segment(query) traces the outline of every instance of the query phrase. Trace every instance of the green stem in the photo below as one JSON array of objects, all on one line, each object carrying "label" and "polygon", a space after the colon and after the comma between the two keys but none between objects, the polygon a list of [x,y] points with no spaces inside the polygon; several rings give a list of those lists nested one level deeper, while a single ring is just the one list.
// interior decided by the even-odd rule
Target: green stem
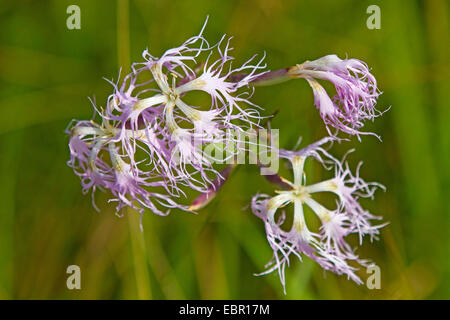
[{"label": "green stem", "polygon": [[[130,238],[133,260],[138,299],[151,299],[152,296],[151,291],[144,238],[144,234],[139,229],[139,221],[138,216],[134,210],[130,209],[127,212],[129,227]],[[117,0],[117,47],[118,65],[126,72],[130,67],[130,56],[129,25],[129,0]]]}]

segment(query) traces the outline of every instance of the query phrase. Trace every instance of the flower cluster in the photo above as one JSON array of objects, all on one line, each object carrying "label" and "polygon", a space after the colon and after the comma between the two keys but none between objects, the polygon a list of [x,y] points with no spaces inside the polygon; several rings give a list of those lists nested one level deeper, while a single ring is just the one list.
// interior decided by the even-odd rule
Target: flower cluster
[{"label": "flower cluster", "polygon": [[[204,37],[202,29],[199,35],[190,38],[180,46],[167,51],[159,58],[152,56],[146,49],[143,53],[144,62],[132,64],[132,72],[126,76],[121,84],[112,83],[114,91],[109,97],[105,108],[96,109],[102,122],[75,121],[68,130],[71,136],[70,143],[71,158],[69,164],[81,178],[83,190],[109,189],[115,197],[111,200],[118,202],[117,211],[126,206],[141,210],[146,207],[158,214],[166,214],[159,207],[188,209],[172,200],[184,194],[183,187],[203,192],[213,185],[213,179],[221,176],[212,164],[225,160],[213,158],[201,148],[208,146],[230,145],[230,139],[239,141],[239,133],[248,128],[258,127],[260,117],[257,106],[248,100],[252,92],[245,89],[253,79],[260,75],[265,66],[262,59],[256,60],[256,55],[239,67],[232,68],[230,40],[223,37],[218,44],[211,47]],[[183,97],[193,91],[204,91],[212,98],[210,106],[191,106]],[[246,73],[239,81],[228,81],[235,73]],[[197,60],[204,53],[207,61],[200,65]],[[229,156],[240,151],[234,148]]]},{"label": "flower cluster", "polygon": [[[328,270],[338,274],[343,274],[358,283],[362,283],[360,279],[355,273],[355,268],[347,263],[352,260],[367,267],[369,262],[358,257],[344,238],[351,234],[358,233],[361,243],[365,235],[369,235],[371,239],[376,238],[382,225],[372,226],[370,222],[379,218],[364,210],[358,202],[359,197],[372,198],[376,188],[382,186],[376,183],[368,183],[359,177],[359,166],[354,176],[350,170],[348,164],[333,157],[321,146],[333,138],[325,138],[299,151],[280,150],[280,157],[289,160],[293,171],[293,182],[281,177],[283,182],[289,186],[288,190],[278,191],[276,196],[272,197],[264,194],[257,194],[252,201],[252,209],[255,214],[264,221],[268,241],[274,253],[267,270],[261,274],[266,274],[277,270],[282,283],[285,288],[285,266],[289,265],[291,253],[301,260],[303,255],[315,260],[324,270]],[[333,165],[335,169],[335,176],[328,180],[308,185],[303,169],[305,161],[310,158],[314,159],[325,166]],[[321,228],[316,232],[311,231],[307,225],[303,209],[304,205],[308,206],[315,214],[321,222]],[[314,194],[321,192],[331,193],[336,196],[336,207],[332,209],[327,208],[314,199]],[[286,231],[285,213],[283,212],[275,218],[277,211],[288,204],[293,204],[294,210],[292,225]]]},{"label": "flower cluster", "polygon": [[[326,126],[329,136],[299,151],[279,150],[280,157],[289,160],[293,171],[293,182],[274,174],[268,180],[284,188],[273,197],[265,194],[256,194],[252,200],[252,212],[264,221],[268,241],[273,251],[273,257],[266,270],[261,275],[277,271],[285,290],[285,266],[289,265],[291,253],[302,261],[302,256],[306,256],[317,262],[323,269],[339,274],[344,274],[358,284],[363,283],[355,272],[357,264],[367,267],[372,262],[360,258],[345,238],[351,234],[358,234],[360,246],[366,234],[372,240],[377,238],[379,231],[384,225],[372,225],[372,221],[381,219],[364,209],[358,201],[361,197],[372,198],[376,189],[385,187],[377,183],[368,183],[359,177],[359,165],[354,176],[344,159],[339,161],[328,153],[323,147],[325,143],[340,140],[331,132],[332,128],[350,135],[356,135],[359,139],[362,134],[376,135],[370,132],[360,131],[366,120],[372,120],[381,113],[374,108],[380,94],[375,78],[365,63],[356,59],[341,59],[335,55],[329,55],[313,61],[308,61],[288,68],[263,75],[259,80],[264,84],[273,82],[269,74],[277,74],[280,80],[305,78],[313,90],[315,104]],[[326,167],[330,166],[334,167],[335,174],[334,178],[306,186],[306,176],[303,170],[303,165],[308,158],[314,159]],[[322,192],[334,194],[336,202],[335,208],[329,209],[314,199],[314,194]],[[304,206],[309,207],[320,221],[321,227],[315,231],[309,230],[304,215]],[[293,217],[291,226],[287,226],[285,212],[279,209],[289,204],[293,204]],[[330,81],[335,87],[336,93],[332,99],[318,80]]]},{"label": "flower cluster", "polygon": [[[254,56],[238,67],[234,67],[230,39],[223,36],[217,44],[211,46],[203,36],[204,26],[199,34],[190,38],[178,47],[168,50],[160,57],[155,57],[146,50],[142,54],[144,61],[132,64],[130,73],[116,83],[110,81],[114,89],[103,108],[93,103],[96,115],[92,121],[73,121],[67,131],[70,135],[70,156],[69,165],[80,178],[83,191],[109,190],[118,212],[126,206],[144,213],[144,207],[159,215],[167,215],[172,207],[188,211],[201,209],[215,196],[238,162],[233,161],[251,149],[252,159],[268,148],[261,139],[247,148],[244,140],[250,131],[256,134],[262,133],[260,107],[250,100],[255,86],[268,85],[299,78],[306,79],[313,91],[315,104],[327,128],[329,136],[298,151],[270,149],[290,163],[293,171],[293,182],[281,177],[275,172],[266,175],[267,180],[284,188],[272,197],[265,194],[256,194],[252,200],[252,211],[264,222],[268,241],[273,251],[273,257],[265,274],[276,270],[285,288],[285,266],[289,265],[291,254],[301,259],[306,256],[314,260],[325,270],[344,275],[360,284],[354,264],[368,266],[370,261],[360,259],[346,239],[349,234],[358,234],[360,245],[366,235],[375,240],[382,225],[372,225],[372,221],[380,219],[363,208],[359,202],[359,198],[372,198],[376,189],[383,186],[376,183],[366,183],[359,175],[359,165],[354,175],[344,159],[338,160],[323,148],[326,143],[339,140],[336,135],[340,132],[351,135],[376,134],[360,131],[366,120],[372,120],[381,113],[374,108],[380,93],[375,79],[364,62],[354,59],[341,59],[333,54],[288,68],[272,71],[265,70],[264,58]],[[306,159],[313,159],[328,168],[334,168],[334,178],[308,185],[303,168]],[[321,226],[318,230],[309,229],[304,214],[304,206],[309,207],[320,220]],[[336,206],[330,209],[318,202],[314,194],[323,192],[335,195]],[[202,92],[209,97],[208,103],[189,103],[189,96],[194,92]],[[189,205],[182,203],[188,189],[202,194]],[[337,92],[332,99],[318,81],[330,81]],[[293,203],[293,219],[285,220],[285,212],[279,209]],[[213,156],[211,151],[219,149],[226,152],[226,158]],[[253,162],[270,171],[261,157]],[[229,164],[221,172],[215,164]],[[287,221],[292,221],[292,226],[287,226]],[[257,145],[259,153],[253,151]]]}]

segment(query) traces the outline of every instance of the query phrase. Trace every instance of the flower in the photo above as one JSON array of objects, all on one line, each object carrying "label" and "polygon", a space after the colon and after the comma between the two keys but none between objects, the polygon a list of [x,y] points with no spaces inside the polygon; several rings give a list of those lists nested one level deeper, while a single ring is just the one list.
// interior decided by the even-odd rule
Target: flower
[{"label": "flower", "polygon": [[[330,127],[352,135],[375,134],[361,131],[365,121],[382,114],[374,108],[380,94],[375,79],[364,62],[354,59],[341,59],[333,54],[289,68],[265,72],[264,56],[259,58],[255,55],[238,67],[233,63],[231,40],[224,35],[217,44],[212,45],[203,37],[206,21],[200,32],[177,47],[167,50],[159,57],[153,56],[147,48],[142,55],[144,61],[133,63],[130,72],[120,81],[107,80],[114,88],[103,107],[91,100],[95,112],[92,120],[73,120],[66,131],[69,135],[70,160],[68,164],[80,179],[83,193],[91,192],[93,205],[97,209],[93,196],[97,190],[107,191],[112,195],[109,201],[116,203],[116,212],[120,213],[123,208],[132,208],[143,214],[146,208],[161,216],[167,215],[173,208],[190,211],[201,209],[211,201],[223,186],[237,164],[245,163],[247,151],[250,164],[258,164],[265,178],[282,189],[273,196],[258,194],[252,198],[252,212],[264,222],[268,242],[274,253],[263,275],[277,270],[285,293],[285,266],[289,266],[291,254],[302,260],[305,255],[317,262],[322,268],[347,277],[360,284],[362,280],[357,276],[355,264],[368,267],[371,262],[359,258],[347,237],[352,234],[358,234],[360,246],[366,236],[376,240],[383,225],[372,225],[373,220],[381,219],[360,206],[359,198],[373,198],[376,188],[385,188],[377,183],[368,183],[359,177],[360,164],[353,175],[345,159],[337,160],[323,148],[324,144],[337,140]],[[313,89],[314,102],[327,128],[329,136],[298,151],[278,150],[278,129],[268,134],[261,122],[260,108],[250,100],[255,86],[271,85],[303,77]],[[303,168],[305,161],[310,158],[314,159],[328,169],[334,168],[334,178],[307,185]],[[277,175],[279,158],[287,159],[293,167],[293,181]],[[333,194],[337,205],[330,209],[317,200],[316,193]],[[317,216],[320,226],[316,230],[307,224],[304,210],[307,206]],[[332,99],[319,81],[327,80],[335,86],[336,94]],[[183,204],[188,190],[202,192],[190,205]],[[207,95],[210,101],[193,103],[195,92]],[[293,219],[286,219],[286,213],[280,209],[293,204]],[[227,164],[220,172],[217,164]]]},{"label": "flower", "polygon": [[[125,156],[119,154],[116,145],[111,138],[114,133],[108,133],[108,129],[102,127],[86,121],[82,121],[75,124],[71,130],[72,134],[69,144],[70,152],[71,156],[68,164],[81,179],[83,191],[85,193],[92,189],[93,195],[97,188],[110,190],[113,196],[112,201],[118,202],[116,209],[117,213],[125,206],[131,207],[142,213],[144,208],[137,206],[134,202],[150,209],[155,213],[161,215],[166,215],[168,211],[163,212],[159,207],[161,205],[167,208],[176,208],[187,209],[173,201],[169,196],[165,195],[168,191],[163,179],[157,180],[158,176],[153,174],[151,171],[145,172],[136,167],[132,166],[124,160]],[[103,159],[101,155],[104,151],[109,154],[109,159]],[[158,189],[163,189],[164,193],[148,190],[149,188]],[[98,210],[95,204],[93,198],[93,205]]]},{"label": "flower", "polygon": [[[272,197],[264,194],[256,194],[252,200],[252,212],[264,221],[268,241],[274,253],[266,271],[261,274],[266,274],[277,270],[282,284],[285,291],[285,266],[290,264],[290,254],[294,255],[301,260],[304,255],[316,261],[324,270],[328,270],[340,275],[344,274],[358,284],[363,283],[355,273],[356,268],[350,265],[348,261],[353,261],[367,267],[370,262],[360,259],[355,253],[353,248],[345,240],[348,235],[355,233],[359,234],[361,245],[364,236],[368,235],[375,240],[382,225],[372,226],[370,220],[380,219],[362,208],[358,201],[359,197],[367,197],[372,198],[376,188],[382,186],[376,183],[367,183],[359,177],[359,165],[356,175],[352,175],[345,160],[339,161],[330,155],[321,145],[334,140],[329,136],[299,151],[280,150],[280,157],[290,161],[293,171],[293,182],[281,177],[283,182],[290,186],[289,190],[277,191],[277,195]],[[315,184],[307,185],[303,168],[305,161],[309,158],[314,158],[325,166],[334,165],[335,169],[335,177]],[[337,203],[336,208],[332,209],[327,208],[314,199],[314,194],[322,192],[332,193],[337,196]],[[321,222],[321,228],[315,232],[309,229],[304,216],[304,205],[308,206],[315,214]],[[278,210],[292,203],[294,207],[293,223],[289,230],[285,231],[285,212],[281,213],[277,220],[275,217]]]},{"label": "flower", "polygon": [[[137,208],[136,203],[158,214],[165,214],[153,202],[169,208],[177,207],[186,210],[186,206],[178,204],[172,199],[185,196],[184,188],[205,192],[215,185],[215,178],[221,178],[220,172],[215,169],[214,164],[223,160],[212,156],[203,150],[211,146],[229,145],[227,159],[240,152],[239,135],[230,132],[243,132],[248,128],[259,127],[259,107],[249,101],[253,91],[244,90],[254,78],[262,74],[264,56],[257,61],[254,56],[238,68],[232,68],[230,39],[223,38],[215,45],[211,47],[203,36],[206,21],[199,34],[190,38],[180,46],[168,50],[159,58],[152,56],[147,49],[143,53],[144,62],[134,63],[130,74],[126,75],[121,83],[109,81],[115,90],[108,98],[105,108],[99,108],[93,103],[95,109],[100,118],[99,123],[86,121],[74,121],[67,132],[71,135],[69,145],[71,152],[70,165],[82,181],[83,190],[109,189],[114,196],[114,201],[118,201],[117,211],[126,206]],[[186,102],[185,97],[194,91],[206,92],[212,100],[210,106],[193,106]],[[232,80],[232,75],[243,72],[247,73],[237,81]],[[197,58],[206,53],[206,62],[198,65]]]},{"label": "flower", "polygon": [[[345,133],[358,136],[362,134],[367,134],[376,135],[372,133],[360,131],[364,124],[364,120],[372,120],[381,113],[375,109],[376,102],[380,94],[375,77],[371,74],[367,65],[362,61],[355,59],[341,59],[335,55],[328,55],[313,61],[308,61],[290,68],[288,74],[294,78],[303,78],[307,80],[313,90],[314,96],[314,103],[327,127],[328,132],[331,136],[329,125]],[[331,99],[324,88],[316,79],[330,81],[336,87],[336,95]]]}]

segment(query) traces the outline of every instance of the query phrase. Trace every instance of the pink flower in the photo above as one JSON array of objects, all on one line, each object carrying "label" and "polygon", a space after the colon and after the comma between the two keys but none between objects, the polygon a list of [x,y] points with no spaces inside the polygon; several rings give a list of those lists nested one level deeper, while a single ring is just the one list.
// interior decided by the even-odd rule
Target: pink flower
[{"label": "pink flower", "polygon": [[[290,160],[293,171],[293,182],[282,177],[283,182],[290,186],[289,190],[277,191],[277,195],[272,197],[258,194],[252,198],[252,209],[255,214],[264,221],[268,241],[274,252],[273,257],[266,271],[261,274],[266,274],[277,270],[282,284],[285,289],[285,266],[289,265],[291,253],[302,261],[302,255],[309,257],[318,263],[324,270],[328,270],[338,274],[343,274],[357,283],[363,283],[355,273],[356,268],[351,266],[347,261],[354,261],[364,266],[368,266],[368,261],[360,259],[345,239],[349,234],[359,233],[361,245],[363,236],[367,234],[375,238],[382,226],[372,226],[370,220],[378,219],[360,206],[357,200],[361,197],[372,197],[379,184],[373,183],[367,183],[359,177],[359,167],[356,176],[352,175],[347,164],[337,160],[321,147],[332,139],[325,138],[299,151],[280,150],[280,157]],[[325,166],[332,164],[335,168],[335,178],[309,185],[306,184],[306,176],[303,170],[304,163],[309,158],[314,158]],[[329,209],[314,199],[314,195],[319,192],[334,193],[337,197],[337,204],[335,208]],[[321,228],[315,232],[309,229],[304,216],[304,205],[311,209],[321,222]],[[284,222],[286,213],[282,212],[279,219],[275,219],[276,212],[289,204],[293,204],[293,224],[287,231]]]},{"label": "pink flower", "polygon": [[[166,215],[168,210],[162,211],[161,207],[170,208],[178,208],[187,210],[187,208],[174,202],[167,194],[168,190],[163,177],[157,175],[150,171],[146,172],[132,166],[123,160],[126,156],[119,154],[114,142],[103,135],[102,128],[90,125],[86,122],[82,122],[75,125],[72,129],[72,136],[69,143],[71,157],[68,164],[81,179],[83,191],[85,193],[92,189],[93,196],[97,188],[110,190],[113,197],[110,201],[118,202],[116,209],[118,212],[125,206],[131,207],[142,213],[145,206],[150,209],[155,213],[161,215]],[[110,158],[104,160],[100,153],[107,152]],[[94,202],[93,198],[93,205],[97,209]],[[163,190],[157,193],[156,190]]]},{"label": "pink flower", "polygon": [[[254,63],[255,56],[237,68],[233,68],[230,43],[224,36],[218,44],[210,46],[203,36],[204,25],[199,34],[190,38],[180,46],[168,50],[159,58],[152,56],[147,49],[143,53],[144,62],[132,64],[133,72],[125,76],[122,83],[112,83],[115,91],[109,96],[105,109],[94,107],[100,117],[99,123],[84,121],[74,122],[70,132],[71,159],[69,163],[82,180],[84,190],[109,189],[118,203],[117,210],[127,205],[136,209],[138,204],[159,214],[163,213],[153,202],[169,208],[178,207],[185,210],[187,206],[177,204],[171,199],[184,197],[184,188],[207,192],[215,179],[221,176],[215,165],[233,157],[241,151],[239,141],[231,132],[242,132],[248,128],[259,127],[259,107],[249,101],[252,91],[245,90],[250,81],[262,73],[264,57]],[[202,91],[210,95],[211,105],[193,106],[184,99],[193,91]],[[215,158],[204,151],[208,146],[230,146],[227,157]],[[247,72],[239,81],[230,81],[233,74]],[[197,60],[202,54],[206,61],[200,69]],[[160,192],[149,191],[157,188]]]},{"label": "pink flower", "polygon": [[[360,131],[366,120],[372,120],[381,113],[374,109],[380,94],[375,77],[371,74],[367,65],[362,61],[355,59],[341,59],[335,55],[328,55],[313,61],[308,61],[290,68],[288,73],[291,77],[298,78],[305,78],[308,82],[313,90],[314,96],[314,103],[326,125],[329,132],[329,125],[339,130],[352,135],[369,134],[375,134]],[[330,82],[336,87],[336,95],[331,99],[323,87],[317,80],[325,80]]]}]

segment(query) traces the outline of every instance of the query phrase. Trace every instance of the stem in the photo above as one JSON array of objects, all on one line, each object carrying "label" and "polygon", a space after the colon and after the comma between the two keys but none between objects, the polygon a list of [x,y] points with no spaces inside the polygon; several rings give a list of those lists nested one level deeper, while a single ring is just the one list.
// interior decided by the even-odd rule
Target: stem
[{"label": "stem", "polygon": [[150,285],[149,269],[148,269],[146,249],[145,243],[144,234],[139,228],[139,216],[130,208],[128,208],[128,215],[129,235],[131,244],[131,248],[133,260],[135,277],[136,282],[137,294],[138,299],[143,300],[148,300],[152,298],[152,293]]},{"label": "stem", "polygon": [[[266,72],[255,78],[251,83],[252,85],[257,86],[267,86],[285,82],[293,78],[289,73],[290,68],[284,68],[278,70]],[[240,74],[233,75],[228,79],[232,82],[238,82],[244,78],[248,74],[242,73]]]},{"label": "stem", "polygon": [[[139,231],[139,222],[136,214],[130,207],[127,214],[129,221],[129,231],[135,274],[138,299],[151,299],[151,292],[149,274],[145,246],[144,233]],[[117,38],[118,42],[117,46],[118,56],[118,63],[120,67],[129,68],[130,64],[130,56],[129,49],[130,45],[129,40],[129,4],[128,0],[117,0]]]},{"label": "stem", "polygon": [[117,52],[119,69],[120,68],[128,69],[130,65],[130,55],[129,24],[129,4],[128,0],[118,0],[117,3]]}]

